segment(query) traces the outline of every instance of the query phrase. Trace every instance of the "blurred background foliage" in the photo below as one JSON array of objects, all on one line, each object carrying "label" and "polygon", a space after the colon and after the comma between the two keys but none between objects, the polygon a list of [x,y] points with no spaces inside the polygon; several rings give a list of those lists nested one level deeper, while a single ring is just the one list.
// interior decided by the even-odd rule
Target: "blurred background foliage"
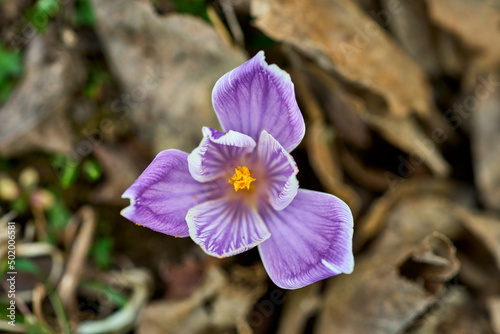
[{"label": "blurred background foliage", "polygon": [[[8,297],[0,295],[1,330],[32,333],[299,333],[494,333],[500,331],[500,71],[500,5],[496,1],[438,0],[316,0],[308,2],[289,0],[73,0],[0,0],[0,245],[6,250],[8,220],[16,223],[17,316],[15,329],[5,323]],[[265,50],[268,63],[275,63],[291,74],[307,127],[306,140],[292,153],[300,168],[299,181],[304,188],[329,192],[347,201],[355,217],[354,247],[357,265],[353,274],[329,279],[296,291],[282,291],[267,278],[256,249],[222,261],[205,255],[190,239],[174,239],[137,226],[118,215],[128,202],[119,197],[161,149],[176,148],[191,151],[201,139],[201,125],[217,127],[209,92],[218,78],[261,50]],[[8,270],[6,251],[0,251],[2,280]]]}]

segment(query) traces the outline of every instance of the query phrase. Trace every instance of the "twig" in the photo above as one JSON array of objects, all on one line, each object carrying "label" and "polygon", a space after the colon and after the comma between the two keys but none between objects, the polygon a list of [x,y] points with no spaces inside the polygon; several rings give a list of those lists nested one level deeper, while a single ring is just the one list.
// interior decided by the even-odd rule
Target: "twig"
[{"label": "twig", "polygon": [[132,295],[125,307],[115,312],[103,320],[91,321],[87,321],[80,323],[77,332],[81,334],[87,334],[108,333],[122,331],[130,328],[135,321],[140,311],[147,302],[151,289],[152,277],[146,270],[134,269],[117,274],[111,284],[121,285],[132,288]]},{"label": "twig", "polygon": [[244,47],[245,44],[244,39],[244,35],[239,23],[232,4],[229,0],[221,0],[220,3],[228,24],[229,29],[235,41],[239,46]]},{"label": "twig", "polygon": [[48,277],[49,281],[54,283],[58,281],[62,273],[63,269],[63,257],[59,249],[50,244],[39,242],[34,243],[20,244],[17,251],[19,257],[32,257],[44,255],[50,255],[52,260],[52,265],[51,270]]},{"label": "twig", "polygon": [[221,20],[217,13],[213,7],[213,6],[208,5],[210,6],[207,6],[207,14],[215,29],[224,42],[229,46],[233,44],[231,35],[230,34]]},{"label": "twig", "polygon": [[17,212],[13,211],[10,211],[4,215],[0,217],[0,224],[6,224],[10,221],[17,217]]},{"label": "twig", "polygon": [[46,295],[46,290],[43,284],[37,284],[33,290],[32,289],[33,295],[33,311],[38,321],[48,328],[51,328],[47,322],[46,321],[43,314],[42,304],[43,300]]},{"label": "twig", "polygon": [[75,290],[85,267],[85,260],[91,245],[96,224],[96,219],[94,210],[89,206],[83,206],[71,219],[69,225],[74,226],[74,221],[78,220],[82,221],[80,230],[73,244],[70,255],[67,261],[67,268],[58,286],[58,292],[65,308],[71,310],[74,299]]},{"label": "twig", "polygon": [[38,237],[39,240],[47,241],[47,225],[45,215],[43,211],[43,209],[35,207],[31,209],[33,214],[36,230],[36,233]]}]

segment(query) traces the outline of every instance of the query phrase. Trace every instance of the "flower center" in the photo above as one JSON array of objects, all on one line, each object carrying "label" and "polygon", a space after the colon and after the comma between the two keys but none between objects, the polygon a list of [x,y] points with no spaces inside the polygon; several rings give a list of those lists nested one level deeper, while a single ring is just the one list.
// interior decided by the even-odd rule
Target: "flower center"
[{"label": "flower center", "polygon": [[238,166],[235,170],[235,173],[228,182],[234,186],[235,191],[246,188],[248,191],[250,188],[250,183],[256,180],[255,178],[252,178],[249,170],[246,166],[240,167],[242,166]]}]

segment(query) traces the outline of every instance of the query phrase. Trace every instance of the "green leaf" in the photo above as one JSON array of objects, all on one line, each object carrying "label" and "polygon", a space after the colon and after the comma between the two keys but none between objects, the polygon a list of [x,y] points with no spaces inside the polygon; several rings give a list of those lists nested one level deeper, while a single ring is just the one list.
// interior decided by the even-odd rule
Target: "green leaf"
[{"label": "green leaf", "polygon": [[78,177],[78,169],[76,165],[67,165],[63,168],[61,176],[61,186],[65,189],[69,188],[76,180]]},{"label": "green leaf", "polygon": [[47,29],[50,17],[44,12],[39,11],[34,8],[28,8],[24,13],[24,14],[26,18],[35,28],[39,33],[44,33]]},{"label": "green leaf", "polygon": [[106,269],[110,267],[111,261],[111,255],[114,245],[114,241],[112,237],[103,237],[95,241],[90,251],[90,255],[96,262],[97,266],[101,269]]},{"label": "green leaf", "polygon": [[0,82],[0,101],[2,102],[6,102],[9,98],[13,88],[14,88],[14,83],[12,82]]},{"label": "green leaf", "polygon": [[39,12],[43,12],[45,13],[49,16],[54,16],[59,10],[59,4],[58,0],[38,0],[35,6],[35,7]]},{"label": "green leaf", "polygon": [[57,233],[60,230],[64,229],[72,215],[72,214],[66,207],[62,199],[58,198],[56,202],[52,208],[48,212],[48,223],[49,227]]},{"label": "green leaf", "polygon": [[[31,323],[27,323],[27,333],[30,334],[53,334],[53,332],[42,324],[38,322],[35,322]],[[17,322],[17,318],[16,316],[16,320]]]},{"label": "green leaf", "polygon": [[275,45],[276,45],[276,42],[272,39],[266,35],[262,33],[259,33],[251,39],[249,44],[254,48],[259,49],[269,49]]},{"label": "green leaf", "polygon": [[5,50],[2,44],[0,42],[0,101],[5,102],[8,98],[17,80],[21,75],[23,70],[21,54],[17,51],[11,51]]},{"label": "green leaf", "polygon": [[75,182],[78,177],[78,167],[79,161],[74,161],[68,156],[61,154],[56,154],[52,162],[52,166],[59,174],[59,180],[63,189],[67,189]]},{"label": "green leaf", "polygon": [[88,160],[83,163],[82,169],[83,168],[84,175],[91,181],[95,181],[99,179],[102,175],[102,169],[98,162],[94,160]]},{"label": "green leaf", "polygon": [[89,77],[84,90],[85,96],[92,100],[96,100],[101,92],[103,86],[111,81],[111,77],[109,73],[99,67],[95,67],[91,66],[89,69]]},{"label": "green leaf", "polygon": [[76,5],[76,21],[79,26],[88,27],[94,27],[95,25],[96,19],[95,14],[93,10],[93,8],[89,0],[81,0],[76,2],[75,7]]},{"label": "green leaf", "polygon": [[46,31],[49,21],[53,17],[58,13],[60,8],[59,4],[59,0],[38,0],[36,4],[25,11],[24,14],[27,19],[38,31],[42,33]]},{"label": "green leaf", "polygon": [[7,258],[2,261],[1,260],[0,267],[0,277],[2,280],[4,276],[8,270],[8,260]]},{"label": "green leaf", "polygon": [[9,51],[4,49],[2,44],[0,42],[0,78],[3,79],[10,76],[14,76],[16,77],[21,75],[22,71],[22,60],[19,51]]},{"label": "green leaf", "polygon": [[11,203],[11,209],[19,213],[23,213],[26,211],[28,204],[28,200],[23,196],[15,200]]},{"label": "green leaf", "polygon": [[83,287],[95,290],[102,293],[112,301],[116,305],[121,308],[125,306],[128,302],[127,297],[117,290],[112,288],[105,283],[97,281],[87,281],[82,283]]},{"label": "green leaf", "polygon": [[56,172],[60,180],[61,185],[63,189],[67,189],[75,182],[78,177],[78,172],[79,160],[75,160],[68,156],[61,154],[55,154],[52,162],[52,166]]},{"label": "green leaf", "polygon": [[203,18],[205,21],[210,22],[207,12],[207,4],[206,0],[173,0],[174,6],[177,12],[189,14]]},{"label": "green leaf", "polygon": [[37,275],[41,272],[39,267],[34,261],[24,258],[17,258],[16,261],[15,265],[17,270],[21,272],[25,272]]},{"label": "green leaf", "polygon": [[[10,301],[6,298],[5,301],[0,302],[0,315],[1,319],[5,321],[5,320],[9,321],[10,319],[6,316],[9,314],[9,310],[6,309],[10,306]],[[25,324],[25,319],[23,314],[17,310],[16,311],[16,325],[19,324]]]}]

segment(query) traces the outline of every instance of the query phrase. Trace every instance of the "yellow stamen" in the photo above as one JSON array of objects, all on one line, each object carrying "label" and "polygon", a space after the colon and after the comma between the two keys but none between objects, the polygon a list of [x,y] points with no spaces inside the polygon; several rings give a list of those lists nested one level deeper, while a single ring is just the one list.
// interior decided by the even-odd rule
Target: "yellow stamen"
[{"label": "yellow stamen", "polygon": [[235,174],[232,177],[228,182],[234,185],[234,187],[235,191],[246,188],[248,191],[250,188],[250,183],[256,180],[257,179],[252,178],[249,170],[246,166],[240,167],[242,166],[238,166],[235,170]]}]

